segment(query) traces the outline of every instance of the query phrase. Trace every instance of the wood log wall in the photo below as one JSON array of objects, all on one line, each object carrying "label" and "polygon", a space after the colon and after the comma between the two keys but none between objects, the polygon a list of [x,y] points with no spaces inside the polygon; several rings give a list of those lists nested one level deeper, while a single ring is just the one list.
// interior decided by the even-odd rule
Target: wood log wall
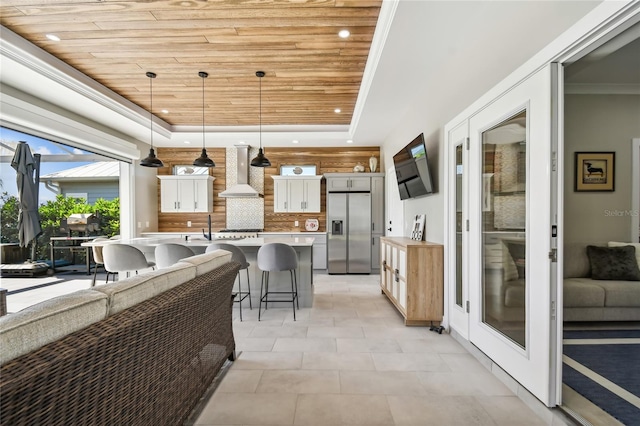
[{"label": "wood log wall", "polygon": [[[326,183],[324,178],[321,182],[321,213],[274,213],[274,181],[271,176],[280,174],[280,165],[316,165],[316,174],[353,172],[353,167],[360,162],[369,172],[369,159],[372,155],[378,158],[378,171],[386,170],[380,160],[380,147],[323,148],[274,148],[265,148],[265,154],[273,166],[264,169],[264,232],[303,232],[306,219],[319,219],[319,231],[326,231]],[[212,214],[212,227],[215,231],[226,228],[226,200],[217,195],[226,189],[226,169],[225,164],[226,150],[222,148],[209,148],[206,153],[216,162],[216,167],[210,169],[210,174],[216,178],[213,183],[214,201],[214,210]],[[207,213],[160,213],[160,184],[158,181],[158,232],[195,232],[207,227]],[[191,164],[200,153],[200,149],[158,148],[158,155],[166,166],[157,170],[159,174],[171,175],[174,165]],[[186,222],[192,221],[192,227],[187,229]],[[293,224],[298,221],[298,228]]]}]

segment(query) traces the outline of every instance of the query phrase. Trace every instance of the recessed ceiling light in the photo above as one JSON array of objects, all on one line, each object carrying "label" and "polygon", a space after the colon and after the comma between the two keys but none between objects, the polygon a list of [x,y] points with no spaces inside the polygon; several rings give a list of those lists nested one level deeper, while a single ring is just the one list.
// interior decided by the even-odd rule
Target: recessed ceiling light
[{"label": "recessed ceiling light", "polygon": [[245,141],[239,141],[239,144],[245,144]]},{"label": "recessed ceiling light", "polygon": [[46,34],[46,38],[52,41],[53,41],[57,42],[61,40],[57,35],[53,34]]},{"label": "recessed ceiling light", "polygon": [[293,140],[292,143],[297,144],[300,142],[297,140]]},{"label": "recessed ceiling light", "polygon": [[347,140],[348,145],[349,144],[353,143],[353,140]]},{"label": "recessed ceiling light", "polygon": [[340,30],[338,34],[340,38],[347,38],[351,35],[350,34],[349,30],[345,29],[341,30]]},{"label": "recessed ceiling light", "polygon": [[191,142],[186,140],[185,139],[184,144],[190,144]]},{"label": "recessed ceiling light", "polygon": [[335,113],[340,113],[341,111],[341,109],[339,108],[337,108],[335,109],[334,110]]},{"label": "recessed ceiling light", "polygon": [[165,114],[169,113],[170,112],[166,109],[162,109],[161,112]]}]

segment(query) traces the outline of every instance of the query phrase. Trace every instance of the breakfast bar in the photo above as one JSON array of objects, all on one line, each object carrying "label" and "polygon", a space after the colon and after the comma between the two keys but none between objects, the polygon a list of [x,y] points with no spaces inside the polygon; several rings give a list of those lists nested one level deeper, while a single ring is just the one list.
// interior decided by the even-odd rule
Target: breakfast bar
[{"label": "breakfast bar", "polygon": [[[102,241],[97,243],[92,242],[82,243],[86,248],[98,244],[102,245],[109,244],[129,244],[141,250],[150,261],[155,259],[155,247],[164,243],[180,244],[189,247],[197,254],[204,253],[208,245],[214,243],[226,243],[234,245],[242,249],[249,264],[249,271],[251,295],[253,307],[258,307],[260,291],[261,273],[257,266],[257,254],[260,247],[268,243],[284,243],[293,247],[298,256],[298,264],[297,275],[299,302],[300,307],[311,307],[313,303],[313,237],[255,237],[239,239],[214,239],[210,241],[203,238],[192,238],[188,240],[172,237],[142,237],[138,238]],[[288,271],[270,273],[270,287],[274,290],[290,291],[290,279]],[[243,271],[240,275],[242,282],[243,290],[246,289],[246,275]],[[273,304],[269,302],[269,307],[282,307],[287,305],[283,303]]]}]

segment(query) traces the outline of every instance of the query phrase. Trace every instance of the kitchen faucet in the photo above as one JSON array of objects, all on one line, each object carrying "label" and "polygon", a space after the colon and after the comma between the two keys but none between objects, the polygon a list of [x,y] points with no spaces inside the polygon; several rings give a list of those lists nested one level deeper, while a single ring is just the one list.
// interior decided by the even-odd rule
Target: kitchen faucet
[{"label": "kitchen faucet", "polygon": [[205,232],[203,228],[202,231],[203,235],[207,240],[211,241],[212,240],[211,223],[211,215],[208,215],[208,234],[205,234]]}]

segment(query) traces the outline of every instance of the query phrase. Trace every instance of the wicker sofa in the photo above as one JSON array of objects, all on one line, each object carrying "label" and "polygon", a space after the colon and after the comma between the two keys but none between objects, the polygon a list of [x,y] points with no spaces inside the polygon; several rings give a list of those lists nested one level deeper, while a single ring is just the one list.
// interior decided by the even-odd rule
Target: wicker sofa
[{"label": "wicker sofa", "polygon": [[0,393],[2,400],[0,425],[171,425],[184,423],[227,359],[235,356],[231,308],[232,286],[240,265],[232,261],[230,252],[220,250],[184,259],[170,267],[55,298],[0,318]]}]

